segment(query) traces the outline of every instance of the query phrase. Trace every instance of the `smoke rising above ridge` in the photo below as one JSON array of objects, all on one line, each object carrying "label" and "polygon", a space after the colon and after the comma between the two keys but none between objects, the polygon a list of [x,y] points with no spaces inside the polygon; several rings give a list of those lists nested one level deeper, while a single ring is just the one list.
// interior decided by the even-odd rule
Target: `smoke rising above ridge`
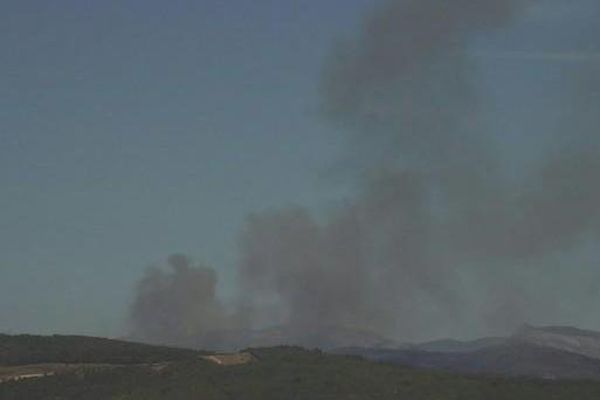
[{"label": "smoke rising above ridge", "polygon": [[[598,238],[600,231],[600,112],[600,86],[598,65],[576,75],[571,92],[564,94],[565,112],[556,131],[541,135],[554,145],[516,179],[508,178],[511,159],[498,150],[481,75],[469,49],[474,39],[508,26],[524,13],[531,1],[507,0],[400,0],[387,2],[368,16],[358,36],[340,43],[327,61],[322,80],[322,105],[326,118],[347,136],[347,158],[359,167],[357,196],[322,220],[303,208],[275,210],[249,216],[239,236],[238,296],[231,308],[225,307],[215,291],[216,271],[191,265],[185,257],[170,258],[171,272],[150,271],[139,285],[132,313],[134,334],[148,340],[178,343],[189,337],[210,337],[210,332],[234,329],[254,329],[278,325],[292,326],[299,332],[318,332],[332,326],[367,329],[403,340],[497,332],[528,321],[562,319],[567,313],[554,291],[565,277],[577,277],[579,265],[590,261],[581,257],[581,247],[591,241],[595,244],[593,262],[597,262]],[[578,305],[599,300],[598,291],[564,291]],[[209,338],[200,344],[210,346]]]},{"label": "smoke rising above ridge", "polygon": [[132,335],[141,340],[177,344],[189,344],[198,340],[198,335],[216,328],[221,329],[232,326],[233,320],[216,294],[217,276],[214,269],[200,265],[194,265],[186,255],[174,254],[167,259],[170,270],[166,272],[158,268],[149,268],[144,277],[138,284],[136,298],[131,310]]}]

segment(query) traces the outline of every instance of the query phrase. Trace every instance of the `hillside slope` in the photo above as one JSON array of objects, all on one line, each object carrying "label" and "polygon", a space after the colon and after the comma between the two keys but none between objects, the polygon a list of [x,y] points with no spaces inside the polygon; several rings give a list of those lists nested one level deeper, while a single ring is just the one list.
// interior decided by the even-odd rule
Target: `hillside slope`
[{"label": "hillside slope", "polygon": [[586,356],[591,358],[600,359],[600,333],[592,331],[579,329],[572,327],[562,327],[558,326],[546,327],[537,327],[525,325],[512,336],[511,340],[556,349]]},{"label": "hillside slope", "polygon": [[358,355],[374,361],[381,361],[409,367],[446,370],[460,373],[479,374],[489,374],[505,376],[525,376],[549,379],[591,379],[600,380],[600,333],[568,327],[539,327],[525,326],[507,338],[486,338],[469,342],[446,340],[406,346],[394,349],[364,348],[347,348],[337,349],[334,353]]},{"label": "hillside slope", "polygon": [[43,400],[50,399],[73,400],[161,400],[192,399],[215,400],[225,399],[246,400],[294,399],[298,400],[345,399],[448,400],[452,399],[471,400],[534,400],[539,399],[570,400],[597,400],[600,396],[600,383],[587,381],[573,382],[465,377],[446,373],[421,371],[367,361],[356,357],[332,355],[288,347],[251,350],[254,360],[248,364],[233,366],[221,366],[201,358],[170,363],[161,370],[133,366],[110,369],[85,370],[48,377],[0,384],[0,399],[5,400]]},{"label": "hillside slope", "polygon": [[45,363],[99,363],[122,364],[135,364],[188,359],[197,357],[198,352],[191,350],[149,345],[94,337],[53,335],[54,336],[20,335],[8,335],[0,334],[0,366]]}]

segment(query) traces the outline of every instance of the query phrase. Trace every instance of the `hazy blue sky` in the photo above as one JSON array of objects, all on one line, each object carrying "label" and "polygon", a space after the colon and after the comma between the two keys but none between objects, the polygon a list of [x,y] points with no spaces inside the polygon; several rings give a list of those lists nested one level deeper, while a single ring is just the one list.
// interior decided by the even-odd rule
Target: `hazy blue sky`
[{"label": "hazy blue sky", "polygon": [[321,63],[334,37],[353,26],[368,0],[315,2],[221,0],[203,1],[58,1],[6,1],[0,7],[0,88],[0,186],[0,329],[14,331],[77,331],[107,334],[116,332],[133,283],[148,264],[162,261],[170,252],[187,252],[225,269],[232,263],[237,229],[248,211],[294,202],[315,203],[327,197],[328,191],[315,177],[336,152],[335,137],[326,135],[317,117],[316,91]]},{"label": "hazy blue sky", "polygon": [[[343,152],[341,136],[319,118],[318,82],[323,63],[336,39],[352,33],[373,0],[337,0],[305,1],[283,0],[122,1],[62,0],[49,1],[3,0],[0,9],[0,332],[74,332],[103,335],[119,335],[134,284],[148,264],[159,263],[171,252],[186,252],[214,266],[227,276],[231,275],[238,229],[248,212],[297,203],[321,209],[340,199],[347,189],[338,182],[335,165]],[[552,112],[552,99],[544,94],[560,88],[560,75],[574,64],[594,61],[579,57],[579,51],[597,51],[597,38],[589,36],[598,20],[598,7],[593,0],[570,1],[542,0],[517,26],[474,43],[499,110],[510,110],[513,116],[497,128],[509,138],[503,142],[510,151],[531,150],[526,141],[517,142],[527,128],[543,128],[537,117]],[[528,109],[512,107],[514,97],[536,99]]]}]

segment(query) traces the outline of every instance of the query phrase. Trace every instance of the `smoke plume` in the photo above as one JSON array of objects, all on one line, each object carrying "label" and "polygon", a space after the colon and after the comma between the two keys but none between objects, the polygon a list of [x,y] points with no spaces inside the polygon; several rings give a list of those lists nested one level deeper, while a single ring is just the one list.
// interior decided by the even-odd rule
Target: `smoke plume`
[{"label": "smoke plume", "polygon": [[158,268],[150,268],[138,285],[136,298],[131,311],[131,320],[133,327],[132,335],[141,340],[174,344],[191,344],[201,340],[198,336],[214,330],[219,330],[228,327],[231,322],[222,304],[216,295],[217,275],[213,269],[199,265],[195,267],[189,258],[183,255],[174,254],[168,258],[168,264],[171,270],[166,272]]},{"label": "smoke plume", "polygon": [[[523,13],[530,2],[515,0],[400,0],[387,2],[368,16],[358,36],[340,43],[327,62],[322,81],[322,106],[327,119],[347,134],[349,168],[359,181],[356,198],[324,220],[299,207],[250,215],[240,235],[239,304],[243,304],[244,328],[252,329],[283,324],[310,333],[333,326],[368,329],[399,339],[415,339],[454,335],[496,333],[527,321],[553,322],[568,315],[553,292],[564,276],[575,276],[587,242],[597,241],[600,230],[600,112],[600,83],[595,69],[579,73],[571,93],[565,94],[564,124],[542,136],[554,144],[516,178],[508,173],[512,159],[499,151],[492,129],[478,68],[468,48],[475,38],[507,26]],[[172,274],[153,270],[140,282],[132,317],[136,333],[153,340],[172,341],[218,329],[231,329],[233,319],[215,295],[216,276],[213,270],[192,267],[184,258],[171,259]],[[598,299],[596,291],[573,293],[573,302],[580,304]]]}]

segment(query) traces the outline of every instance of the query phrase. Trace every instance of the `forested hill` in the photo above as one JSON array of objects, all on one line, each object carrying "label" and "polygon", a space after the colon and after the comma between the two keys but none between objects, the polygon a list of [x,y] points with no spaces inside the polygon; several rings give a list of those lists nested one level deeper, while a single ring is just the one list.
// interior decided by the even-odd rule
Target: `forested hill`
[{"label": "forested hill", "polygon": [[55,335],[51,336],[23,335],[10,335],[0,334],[0,366],[45,363],[97,363],[120,364],[136,364],[189,359],[197,357],[199,353],[191,350],[148,345],[123,341],[92,337]]},{"label": "forested hill", "polygon": [[[463,376],[441,372],[423,371],[367,361],[358,357],[333,355],[291,347],[278,347],[265,349],[249,349],[253,361],[242,365],[226,366],[198,357],[172,362],[162,364],[160,369],[145,365],[134,365],[83,369],[40,378],[0,383],[0,399],[5,400],[175,400],[192,399],[215,400],[294,399],[299,400],[340,399],[451,400],[534,400],[538,399],[569,400],[600,400],[600,383],[588,381],[562,381]],[[151,359],[159,350],[148,348]]]}]

